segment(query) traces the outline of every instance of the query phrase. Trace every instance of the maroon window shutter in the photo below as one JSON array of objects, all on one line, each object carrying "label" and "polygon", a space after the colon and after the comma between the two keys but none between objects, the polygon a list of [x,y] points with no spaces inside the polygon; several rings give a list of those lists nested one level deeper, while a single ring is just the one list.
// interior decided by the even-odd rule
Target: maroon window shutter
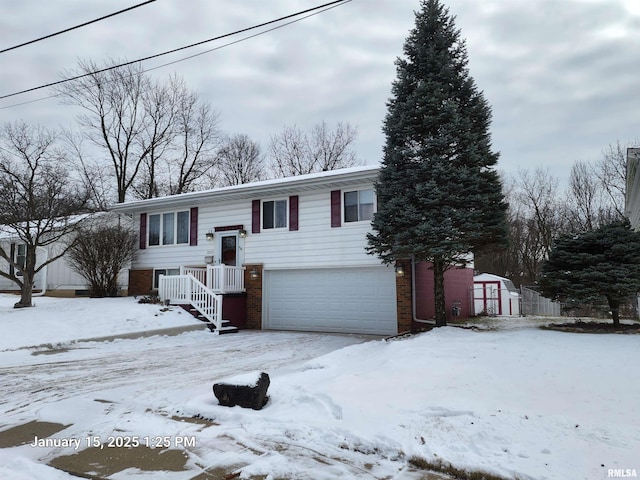
[{"label": "maroon window shutter", "polygon": [[296,196],[289,196],[289,231],[297,231],[299,227],[299,198],[296,194]]},{"label": "maroon window shutter", "polygon": [[341,227],[341,190],[331,191],[331,227]]},{"label": "maroon window shutter", "polygon": [[260,233],[260,210],[261,204],[260,200],[252,200],[252,233]]},{"label": "maroon window shutter", "polygon": [[146,247],[147,225],[147,215],[146,213],[142,213],[141,215],[140,213],[140,231],[139,248],[141,249],[145,249]]},{"label": "maroon window shutter", "polygon": [[[10,247],[10,257],[12,261],[16,261],[15,252],[16,248],[16,244],[11,242]],[[9,272],[11,276],[13,276],[15,272],[14,266],[11,263],[9,266]]]},{"label": "maroon window shutter", "polygon": [[197,233],[198,235],[198,207],[192,207],[190,210],[190,246],[197,246],[198,242]]}]

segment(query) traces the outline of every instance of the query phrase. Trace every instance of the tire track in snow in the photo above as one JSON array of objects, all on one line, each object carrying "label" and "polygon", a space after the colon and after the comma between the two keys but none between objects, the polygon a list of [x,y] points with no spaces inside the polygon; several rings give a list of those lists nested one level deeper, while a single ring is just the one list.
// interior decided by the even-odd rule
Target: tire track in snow
[{"label": "tire track in snow", "polygon": [[336,349],[336,344],[344,346],[362,342],[367,339],[350,336],[330,336],[330,341],[324,342],[322,335],[262,332],[242,332],[234,335],[214,336],[201,332],[192,332],[173,337],[153,337],[112,342],[92,343],[91,347],[74,348],[77,344],[70,345],[69,350],[49,356],[50,360],[31,364],[0,368],[0,407],[5,413],[15,415],[32,411],[39,406],[79,396],[86,396],[102,392],[109,398],[109,393],[123,387],[133,387],[138,395],[146,397],[155,393],[179,389],[181,378],[191,386],[203,383],[211,384],[218,379],[255,370],[270,370],[305,361]]}]

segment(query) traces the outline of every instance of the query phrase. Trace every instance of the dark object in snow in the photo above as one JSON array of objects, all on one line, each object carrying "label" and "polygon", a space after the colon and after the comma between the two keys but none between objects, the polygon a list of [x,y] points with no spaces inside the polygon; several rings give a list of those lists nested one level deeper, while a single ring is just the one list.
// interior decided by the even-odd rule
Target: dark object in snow
[{"label": "dark object in snow", "polygon": [[268,374],[261,372],[256,382],[251,385],[241,385],[222,383],[217,383],[213,385],[213,391],[220,404],[220,405],[232,407],[237,405],[244,408],[251,408],[255,410],[260,410],[268,401],[267,391],[270,384],[270,380]]}]

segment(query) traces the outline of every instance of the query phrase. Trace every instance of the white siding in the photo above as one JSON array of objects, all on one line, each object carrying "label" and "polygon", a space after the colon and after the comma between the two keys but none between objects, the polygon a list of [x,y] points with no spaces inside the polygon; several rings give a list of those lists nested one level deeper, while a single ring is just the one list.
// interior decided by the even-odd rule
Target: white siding
[{"label": "white siding", "polygon": [[[252,202],[250,198],[232,201],[221,201],[219,197],[214,204],[198,204],[198,246],[183,245],[155,246],[140,250],[132,268],[138,269],[155,268],[176,268],[182,265],[204,265],[204,256],[217,254],[215,241],[206,241],[205,234],[216,227],[243,225],[248,233],[246,239],[239,239],[240,261],[244,263],[263,263],[266,269],[359,266],[381,265],[376,257],[366,253],[366,235],[371,229],[370,221],[342,224],[342,227],[331,228],[331,187],[318,190],[303,190],[299,192],[288,192],[282,195],[255,197],[255,200],[287,198],[297,194],[299,198],[299,231],[285,229],[263,230],[256,234],[252,234]],[[374,187],[370,182],[343,187],[342,191],[360,190]],[[146,211],[147,215],[167,211],[159,209]],[[140,216],[138,212],[134,219],[138,230]]]},{"label": "white siding", "polygon": [[[87,283],[84,278],[69,267],[64,256],[46,267],[47,285],[48,290],[66,289],[73,290],[83,290],[87,288]],[[50,257],[60,253],[62,245],[52,245],[48,248]]]},{"label": "white siding", "polygon": [[[267,269],[311,267],[327,267],[380,265],[380,261],[374,256],[366,254],[366,235],[371,229],[370,222],[342,223],[341,227],[331,228],[330,189],[317,192],[299,194],[299,231],[279,230],[263,231],[259,234],[248,235],[246,242],[245,263],[264,263]],[[354,186],[353,190],[371,187],[366,185]]]},{"label": "white siding", "polygon": [[[47,289],[64,288],[84,288],[84,283],[80,277],[72,271],[66,264],[63,259],[59,259],[46,267],[36,274],[34,282],[35,288],[39,290],[46,286]],[[81,280],[80,286],[74,286],[70,287],[60,284],[60,282],[51,282],[51,275],[57,273],[65,276],[70,279],[75,275],[79,277],[74,280]],[[45,247],[38,247],[36,254],[36,267],[38,267],[48,258],[56,251],[54,246],[49,246]],[[19,290],[18,284],[4,277],[0,277],[0,290]],[[3,271],[8,272],[10,268],[6,261],[3,258],[0,262],[0,267]],[[10,244],[5,244],[4,247],[6,252],[10,252]],[[45,274],[47,279],[45,286]],[[18,240],[16,243],[20,243]]]}]

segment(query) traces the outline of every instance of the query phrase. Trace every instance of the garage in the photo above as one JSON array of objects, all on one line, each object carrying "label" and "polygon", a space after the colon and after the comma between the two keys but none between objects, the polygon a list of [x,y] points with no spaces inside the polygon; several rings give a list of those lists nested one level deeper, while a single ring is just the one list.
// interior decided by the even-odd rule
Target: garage
[{"label": "garage", "polygon": [[326,268],[265,271],[264,324],[266,329],[391,335],[397,333],[396,295],[395,274],[393,268],[383,267],[360,267],[358,268]]}]

